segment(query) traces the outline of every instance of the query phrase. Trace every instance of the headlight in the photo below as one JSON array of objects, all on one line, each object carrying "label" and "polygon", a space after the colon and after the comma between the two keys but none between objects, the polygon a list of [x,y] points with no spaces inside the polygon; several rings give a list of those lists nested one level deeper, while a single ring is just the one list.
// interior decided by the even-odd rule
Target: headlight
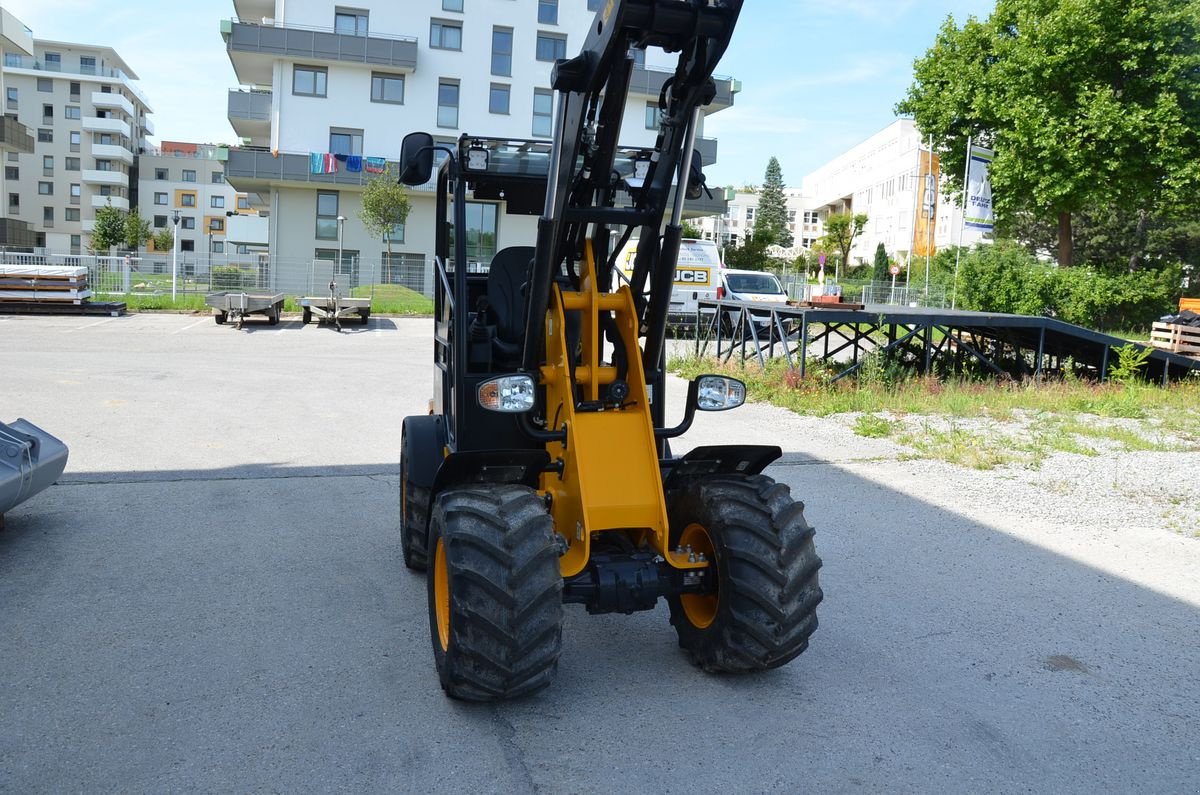
[{"label": "headlight", "polygon": [[533,408],[535,397],[535,387],[532,377],[527,375],[508,375],[488,380],[479,385],[477,394],[479,404],[482,408],[498,412],[513,413],[525,412]]},{"label": "headlight", "polygon": [[698,377],[697,408],[703,411],[720,411],[735,408],[743,404],[746,396],[746,389],[744,383],[736,379],[722,376],[707,375]]}]

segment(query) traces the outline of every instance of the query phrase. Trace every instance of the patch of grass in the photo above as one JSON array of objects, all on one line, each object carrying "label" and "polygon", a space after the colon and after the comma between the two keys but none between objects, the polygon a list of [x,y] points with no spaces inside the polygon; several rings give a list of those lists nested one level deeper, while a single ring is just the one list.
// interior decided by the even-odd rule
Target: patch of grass
[{"label": "patch of grass", "polygon": [[150,310],[165,311],[195,311],[207,309],[203,294],[189,293],[178,293],[173,301],[169,292],[162,294],[143,294],[135,293],[124,295],[106,295],[97,300],[120,301],[126,303],[127,309],[131,311],[146,311]]},{"label": "patch of grass", "polygon": [[926,426],[921,432],[902,435],[899,440],[925,457],[943,460],[957,465],[985,471],[1009,464],[1020,463],[1023,459],[1015,450],[996,439],[955,427],[944,431]]},{"label": "patch of grass", "polygon": [[432,315],[434,308],[432,299],[427,298],[422,294],[401,285],[385,284],[381,285],[365,285],[355,288],[350,292],[353,297],[372,297],[371,311],[375,313],[409,315]]},{"label": "patch of grass", "polygon": [[863,414],[856,419],[852,430],[856,435],[868,438],[882,438],[890,436],[897,427],[897,423],[875,414]]}]

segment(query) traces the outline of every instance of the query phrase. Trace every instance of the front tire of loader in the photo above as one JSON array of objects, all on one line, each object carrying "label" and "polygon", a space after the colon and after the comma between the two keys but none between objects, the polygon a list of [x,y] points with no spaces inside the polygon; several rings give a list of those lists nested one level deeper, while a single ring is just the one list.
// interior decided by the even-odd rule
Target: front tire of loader
[{"label": "front tire of loader", "polygon": [[762,475],[725,475],[696,479],[676,494],[670,509],[671,547],[681,544],[703,553],[717,568],[717,593],[669,597],[670,615],[681,645],[695,664],[709,672],[740,673],[771,669],[784,665],[803,652],[817,626],[816,608],[823,596],[817,576],[821,563],[813,545],[813,530],[804,519],[803,504],[792,499],[788,487]]},{"label": "front tire of loader", "polygon": [[554,677],[561,648],[562,584],[552,520],[542,499],[532,489],[517,485],[497,484],[452,489],[439,495],[432,510],[429,543],[430,569],[428,579],[429,615],[435,663],[443,689],[452,698],[475,701],[494,701],[528,695],[548,685]]},{"label": "front tire of loader", "polygon": [[407,431],[402,431],[401,449],[400,503],[401,538],[403,558],[406,567],[414,571],[424,572],[428,566],[427,541],[430,489],[415,485],[410,478],[410,463],[412,452],[408,448]]}]

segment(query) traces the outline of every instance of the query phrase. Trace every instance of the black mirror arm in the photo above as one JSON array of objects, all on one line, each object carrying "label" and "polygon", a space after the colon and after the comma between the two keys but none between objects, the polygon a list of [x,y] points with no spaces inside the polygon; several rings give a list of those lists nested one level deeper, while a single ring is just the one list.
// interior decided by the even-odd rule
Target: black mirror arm
[{"label": "black mirror arm", "polygon": [[689,384],[684,418],[680,424],[672,428],[655,428],[655,439],[668,439],[680,436],[689,430],[693,422],[697,408],[699,380],[694,378]]}]

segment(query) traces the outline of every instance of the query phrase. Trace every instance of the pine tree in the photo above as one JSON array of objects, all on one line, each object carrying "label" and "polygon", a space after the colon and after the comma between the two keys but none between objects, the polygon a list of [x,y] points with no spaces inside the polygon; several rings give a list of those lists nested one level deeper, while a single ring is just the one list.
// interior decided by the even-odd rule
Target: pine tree
[{"label": "pine tree", "polygon": [[767,165],[755,219],[755,230],[769,231],[774,243],[786,248],[791,246],[793,242],[792,234],[788,229],[787,207],[781,168],[776,157],[772,156]]},{"label": "pine tree", "polygon": [[890,277],[890,259],[887,253],[884,243],[880,242],[877,246],[875,253],[872,277],[873,281],[887,281]]}]

